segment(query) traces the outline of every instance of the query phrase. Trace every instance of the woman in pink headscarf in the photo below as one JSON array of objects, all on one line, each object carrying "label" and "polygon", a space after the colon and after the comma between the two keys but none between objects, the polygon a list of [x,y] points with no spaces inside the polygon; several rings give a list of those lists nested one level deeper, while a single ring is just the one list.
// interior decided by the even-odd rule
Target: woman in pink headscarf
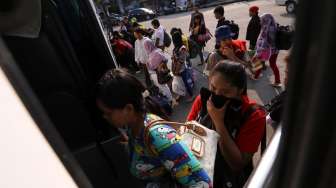
[{"label": "woman in pink headscarf", "polygon": [[148,62],[146,63],[150,78],[155,86],[157,86],[162,94],[167,97],[168,100],[172,102],[173,98],[170,90],[167,84],[160,84],[158,81],[158,77],[156,71],[160,66],[163,62],[164,63],[166,64],[168,61],[166,57],[164,55],[161,49],[157,48],[152,40],[148,39],[147,38],[144,42],[144,46],[145,50],[148,54]]},{"label": "woman in pink headscarf", "polygon": [[[279,70],[276,64],[277,59],[279,51],[276,47],[275,42],[276,41],[277,25],[274,18],[271,14],[263,14],[260,19],[261,29],[259,36],[257,40],[256,49],[256,53],[253,58],[253,61],[259,60],[264,61],[269,61],[271,67],[275,77],[275,81],[271,85],[275,87],[279,87],[281,86],[280,75]],[[251,79],[258,79],[260,75],[261,71],[262,70],[258,70]]]}]

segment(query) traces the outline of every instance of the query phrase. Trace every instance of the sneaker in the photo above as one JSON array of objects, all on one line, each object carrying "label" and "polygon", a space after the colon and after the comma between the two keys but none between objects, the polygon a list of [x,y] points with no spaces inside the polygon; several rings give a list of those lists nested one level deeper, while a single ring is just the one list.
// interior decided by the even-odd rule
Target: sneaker
[{"label": "sneaker", "polygon": [[282,86],[282,84],[280,83],[272,83],[271,85],[272,87],[281,88]]}]

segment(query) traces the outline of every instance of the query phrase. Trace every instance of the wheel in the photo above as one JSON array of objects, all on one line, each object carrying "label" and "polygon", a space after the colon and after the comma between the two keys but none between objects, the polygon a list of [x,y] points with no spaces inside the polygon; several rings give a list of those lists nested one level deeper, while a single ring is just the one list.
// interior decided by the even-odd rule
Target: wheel
[{"label": "wheel", "polygon": [[292,14],[295,13],[296,7],[296,3],[292,1],[291,1],[287,3],[286,6],[286,10],[288,14]]}]

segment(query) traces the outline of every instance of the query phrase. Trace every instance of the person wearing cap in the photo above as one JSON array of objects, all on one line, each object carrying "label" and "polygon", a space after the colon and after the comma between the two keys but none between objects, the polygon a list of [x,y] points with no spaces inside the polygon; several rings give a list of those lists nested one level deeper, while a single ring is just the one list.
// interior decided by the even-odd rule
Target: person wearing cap
[{"label": "person wearing cap", "polygon": [[256,6],[251,6],[249,10],[249,15],[251,18],[250,20],[247,28],[246,39],[247,40],[250,42],[249,47],[250,50],[255,50],[256,44],[261,28],[260,22],[260,18],[258,14],[259,12],[259,8]]},{"label": "person wearing cap", "polygon": [[219,48],[210,54],[204,72],[205,75],[209,75],[209,73],[218,62],[222,60],[229,60],[240,63],[246,66],[248,65],[246,61],[244,60],[246,49],[246,41],[240,40],[231,40],[234,35],[231,31],[230,27],[226,25],[224,25],[217,28],[215,33],[216,41],[216,45]]}]

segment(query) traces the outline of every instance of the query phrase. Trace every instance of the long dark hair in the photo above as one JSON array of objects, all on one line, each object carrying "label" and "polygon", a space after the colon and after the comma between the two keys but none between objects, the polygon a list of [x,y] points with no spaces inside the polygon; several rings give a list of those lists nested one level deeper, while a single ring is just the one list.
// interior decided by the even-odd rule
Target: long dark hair
[{"label": "long dark hair", "polygon": [[199,26],[200,24],[200,33],[198,34],[205,34],[206,32],[206,28],[205,24],[202,19],[202,16],[200,14],[196,14],[194,18],[194,28],[196,26],[195,22],[197,18],[198,19],[200,20]]},{"label": "long dark hair", "polygon": [[167,118],[166,114],[158,104],[149,96],[142,96],[146,89],[143,84],[135,77],[126,71],[122,69],[114,69],[105,73],[99,81],[97,85],[97,99],[101,101],[107,108],[114,109],[120,109],[124,108],[128,104],[132,104],[136,112],[143,113],[149,112],[157,115],[163,118]]},{"label": "long dark hair", "polygon": [[247,77],[244,66],[239,63],[234,62],[220,61],[213,69],[210,74],[210,77],[217,73],[218,73],[227,81],[231,84],[231,85],[243,90],[243,95],[247,95]]},{"label": "long dark hair", "polygon": [[181,47],[183,46],[183,42],[181,33],[177,32],[174,32],[172,35],[172,41],[174,45],[174,51],[177,52],[178,52]]}]

